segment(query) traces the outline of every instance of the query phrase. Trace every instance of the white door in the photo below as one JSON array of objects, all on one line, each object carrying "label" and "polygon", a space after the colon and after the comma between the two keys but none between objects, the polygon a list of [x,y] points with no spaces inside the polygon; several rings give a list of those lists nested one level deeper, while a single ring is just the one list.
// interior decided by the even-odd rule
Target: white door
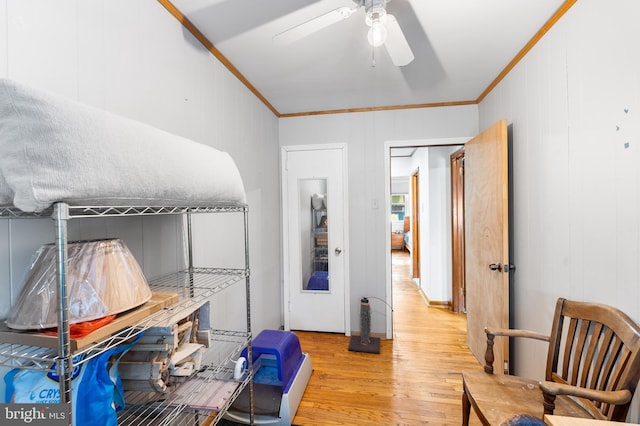
[{"label": "white door", "polygon": [[344,333],[349,332],[348,321],[348,246],[346,237],[346,146],[342,145],[283,147],[282,152],[284,283],[285,329]]}]

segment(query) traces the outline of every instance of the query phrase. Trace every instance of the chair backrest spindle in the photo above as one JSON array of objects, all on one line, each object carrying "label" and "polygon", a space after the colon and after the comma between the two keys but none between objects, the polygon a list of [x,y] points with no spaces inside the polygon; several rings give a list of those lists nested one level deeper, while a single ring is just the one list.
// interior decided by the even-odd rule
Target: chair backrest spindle
[{"label": "chair backrest spindle", "polygon": [[[640,329],[627,315],[615,308],[604,305],[559,299],[556,308],[554,325],[551,335],[546,376],[546,380],[598,390],[628,390],[633,393],[640,374]],[[623,406],[604,403],[595,403],[581,399],[581,403],[597,417],[603,416],[611,420],[624,420],[630,404]]]}]

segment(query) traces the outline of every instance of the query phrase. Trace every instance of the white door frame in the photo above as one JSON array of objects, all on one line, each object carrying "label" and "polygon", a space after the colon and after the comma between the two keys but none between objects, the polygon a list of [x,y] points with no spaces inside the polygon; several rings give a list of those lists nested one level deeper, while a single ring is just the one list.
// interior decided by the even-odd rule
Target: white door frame
[{"label": "white door frame", "polygon": [[342,189],[343,197],[343,224],[344,240],[342,245],[344,262],[344,303],[345,335],[351,336],[350,315],[350,278],[349,259],[349,232],[348,219],[349,215],[348,206],[348,167],[347,144],[343,143],[337,143],[335,144],[291,145],[281,147],[280,167],[281,169],[281,180],[282,244],[283,271],[283,295],[284,329],[289,331],[290,325],[289,303],[290,299],[289,248],[289,235],[288,224],[289,218],[287,182],[286,175],[286,166],[285,162],[289,152],[299,151],[332,150],[338,149],[342,150],[343,187]]},{"label": "white door frame", "polygon": [[[385,212],[391,212],[391,148],[411,147],[415,146],[422,147],[450,145],[463,145],[473,137],[458,137],[456,138],[448,138],[417,140],[410,140],[388,141],[384,143],[384,159],[385,163],[384,167],[385,191]],[[391,254],[391,239],[388,237],[385,240],[385,263],[386,267],[385,280],[385,294],[386,300],[390,302],[387,307],[386,324],[386,339],[393,339],[392,296],[392,277]],[[391,233],[391,220],[385,220],[385,235],[390,237]],[[415,206],[419,209],[421,206]]]}]

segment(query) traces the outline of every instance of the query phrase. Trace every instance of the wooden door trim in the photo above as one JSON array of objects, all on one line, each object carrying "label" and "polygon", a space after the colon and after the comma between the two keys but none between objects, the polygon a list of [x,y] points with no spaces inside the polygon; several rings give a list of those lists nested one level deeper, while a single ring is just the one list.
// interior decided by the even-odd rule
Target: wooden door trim
[{"label": "wooden door trim", "polygon": [[419,167],[411,173],[411,213],[412,217],[411,222],[411,246],[412,268],[412,277],[421,279],[420,258],[420,210],[419,206],[420,202],[419,191]]},{"label": "wooden door trim", "polygon": [[464,260],[465,256],[464,235],[464,147],[450,155],[451,191],[451,208],[452,268],[452,302],[451,309],[455,312],[466,312],[466,307],[465,300],[466,296],[465,291],[465,275]]}]

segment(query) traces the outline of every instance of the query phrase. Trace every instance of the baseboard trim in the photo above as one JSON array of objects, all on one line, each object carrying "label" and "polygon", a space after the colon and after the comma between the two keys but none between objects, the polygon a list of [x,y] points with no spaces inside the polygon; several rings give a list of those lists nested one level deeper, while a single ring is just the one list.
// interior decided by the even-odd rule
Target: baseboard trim
[{"label": "baseboard trim", "polygon": [[452,309],[451,308],[451,302],[449,301],[434,301],[429,299],[428,297],[421,288],[419,288],[419,292],[426,303],[428,307]]},{"label": "baseboard trim", "polygon": [[445,308],[450,309],[451,307],[451,302],[447,301],[430,301],[429,304],[429,306],[439,308]]}]

